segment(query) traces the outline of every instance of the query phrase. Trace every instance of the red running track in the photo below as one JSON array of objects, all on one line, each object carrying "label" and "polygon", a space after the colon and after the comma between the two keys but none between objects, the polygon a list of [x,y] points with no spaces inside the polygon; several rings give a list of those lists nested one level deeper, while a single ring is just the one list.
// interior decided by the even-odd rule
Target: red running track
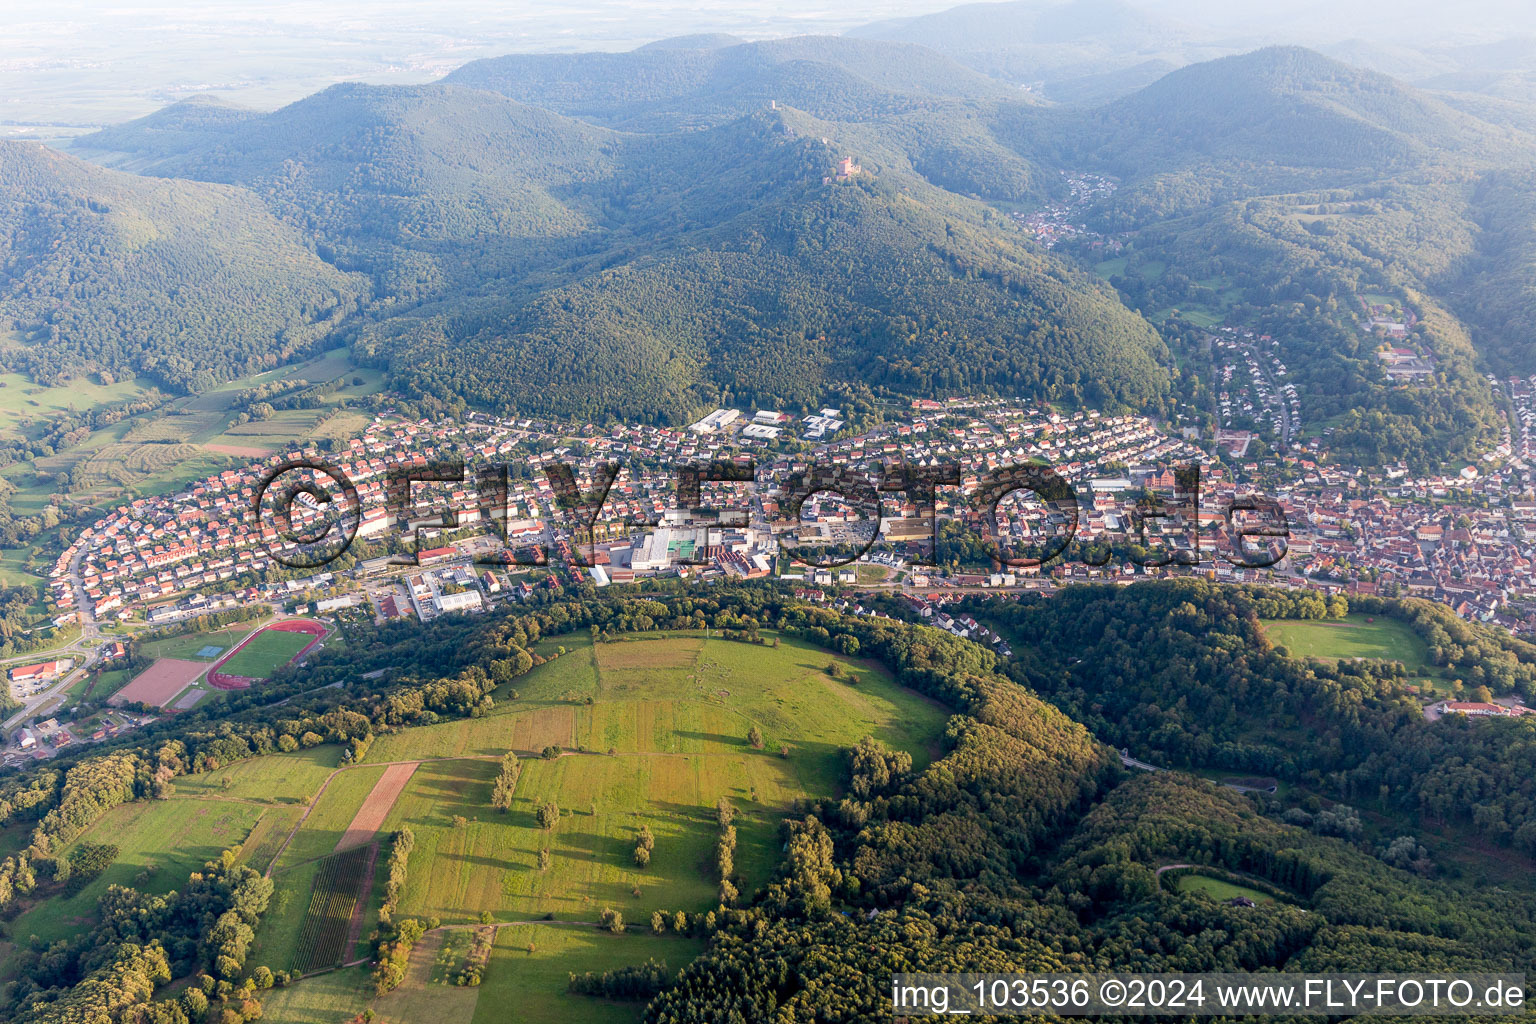
[{"label": "red running track", "polygon": [[326,630],[320,623],[303,619],[292,619],[270,625],[251,634],[232,649],[209,671],[208,680],[210,685],[220,689],[231,690],[250,688],[257,680],[249,677],[229,675],[221,671],[221,667],[226,663],[242,648],[254,638],[267,631],[278,631],[311,634],[313,639],[289,659],[290,663],[304,656],[324,637]]}]

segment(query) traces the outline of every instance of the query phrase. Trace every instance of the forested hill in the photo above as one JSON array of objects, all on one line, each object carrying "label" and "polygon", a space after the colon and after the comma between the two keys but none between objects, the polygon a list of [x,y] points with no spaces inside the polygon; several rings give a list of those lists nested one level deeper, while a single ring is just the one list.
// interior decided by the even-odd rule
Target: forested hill
[{"label": "forested hill", "polygon": [[614,172],[615,133],[481,91],[442,85],[387,87],[341,84],[265,115],[207,117],[207,105],[184,104],[85,139],[84,146],[133,154],[142,173],[246,185],[258,191],[288,219],[313,231],[322,240],[461,241],[485,234],[519,237],[576,234],[591,227],[586,217],[552,193]]},{"label": "forested hill", "polygon": [[[1177,311],[1263,327],[1290,365],[1314,369],[1316,399],[1303,403],[1302,428],[1328,423],[1359,462],[1469,457],[1496,423],[1477,345],[1518,367],[1522,253],[1533,250],[1529,217],[1488,231],[1519,190],[1496,185],[1536,158],[1536,114],[1512,104],[1453,104],[1300,48],[1274,48],[1184,68],[1125,98],[1093,110],[1044,106],[1008,79],[986,77],[927,47],[888,39],[806,37],[752,44],[712,37],[679,39],[629,53],[517,56],[474,62],[437,84],[403,87],[342,85],[268,114],[191,101],[79,140],[82,153],[145,173],[244,186],[334,269],[365,274],[374,297],[334,334],[433,412],[466,407],[679,421],[721,401],[802,407],[839,398],[986,390],[1167,411],[1170,364],[1190,359],[1164,342],[1199,343]],[[1437,376],[1412,388],[1384,378],[1363,313],[1366,292],[1411,305],[1419,325],[1411,344],[1437,361]],[[1012,216],[1065,200],[1073,172],[1109,174],[1120,186],[1071,217],[1114,240],[1042,250]],[[1096,0],[1051,13],[975,8],[965,18],[1024,17],[1030,32],[1067,46],[1086,20],[1114,12]],[[850,181],[834,178],[843,157],[863,167]],[[218,374],[246,358],[222,353],[212,360]],[[1123,270],[1102,248],[1124,246]]]},{"label": "forested hill", "polygon": [[930,49],[912,44],[818,36],[714,47],[706,39],[696,46],[645,47],[632,52],[559,55],[515,55],[472,62],[447,76],[446,83],[485,89],[597,123],[635,131],[663,131],[721,123],[776,102],[832,120],[862,120],[919,109],[937,99],[1018,103],[1030,103],[1017,89],[968,69]]},{"label": "forested hill", "polygon": [[278,220],[252,193],[224,186],[146,178],[106,170],[33,143],[0,143],[0,323],[14,322],[24,347],[6,357],[45,382],[73,373],[103,371],[120,377],[143,372],[175,390],[197,390],[253,369],[269,367],[309,350],[367,295],[367,281],[329,266],[308,249],[300,232]]},{"label": "forested hill", "polygon": [[514,308],[489,303],[476,318],[462,314],[451,326],[466,342],[443,345],[430,304],[421,319],[398,318],[366,336],[365,347],[390,359],[408,393],[451,393],[486,405],[595,416],[619,406],[674,420],[718,393],[727,402],[804,406],[841,382],[856,382],[901,393],[1029,389],[1049,397],[1156,407],[1166,394],[1165,349],[1156,334],[1093,279],[1033,250],[1013,231],[990,227],[970,207],[896,173],[827,186],[815,174],[833,152],[784,140],[784,160],[814,159],[806,174],[733,218],[625,250],[623,259],[551,289]]},{"label": "forested hill", "polygon": [[1135,176],[1212,161],[1241,165],[1277,164],[1288,167],[1354,171],[1358,180],[1374,180],[1426,164],[1436,156],[1451,154],[1463,162],[1489,164],[1532,152],[1532,137],[1489,124],[1379,73],[1360,70],[1300,47],[1273,47],[1180,69],[1089,117],[1085,135],[1124,173]]},{"label": "forested hill", "polygon": [[1199,27],[1180,23],[1121,0],[1016,0],[1000,3],[970,3],[923,16],[877,22],[851,30],[849,37],[914,44],[933,48],[965,65],[1010,82],[1030,83],[1051,100],[1068,103],[1094,102],[1124,94],[1181,65],[1232,53],[1232,41],[1212,37]]},{"label": "forested hill", "polygon": [[[1007,219],[954,189],[1019,200],[1042,194],[1046,175],[947,102],[855,124],[818,119],[788,108],[758,110],[707,130],[658,134],[618,133],[481,90],[432,85],[400,88],[341,86],[271,114],[215,126],[203,144],[148,165],[148,170],[240,183],[259,193],[280,216],[305,230],[336,265],[368,271],[385,302],[363,317],[349,332],[364,358],[391,367],[397,384],[424,401],[587,417],[617,415],[677,422],[720,400],[807,407],[843,385],[925,394],[940,390],[1002,391],[1157,409],[1167,393],[1166,352],[1154,331],[1091,276],[1038,249]],[[142,153],[158,145],[162,126],[147,123],[137,141],[131,125],[86,142]],[[831,180],[844,155],[863,161],[861,173],[846,181]]]}]

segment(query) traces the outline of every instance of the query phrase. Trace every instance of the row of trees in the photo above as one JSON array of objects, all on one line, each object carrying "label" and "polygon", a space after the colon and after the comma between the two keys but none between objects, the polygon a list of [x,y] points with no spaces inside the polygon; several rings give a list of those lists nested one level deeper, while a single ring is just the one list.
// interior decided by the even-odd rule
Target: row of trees
[{"label": "row of trees", "polygon": [[514,752],[509,751],[502,757],[497,777],[492,787],[492,807],[505,813],[510,809],[515,789],[521,773],[521,763]]}]

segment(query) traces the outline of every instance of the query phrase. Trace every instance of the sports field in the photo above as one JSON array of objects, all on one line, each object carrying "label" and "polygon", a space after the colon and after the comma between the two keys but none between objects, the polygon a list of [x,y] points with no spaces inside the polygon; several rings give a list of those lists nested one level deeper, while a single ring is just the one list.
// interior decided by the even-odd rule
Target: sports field
[{"label": "sports field", "polygon": [[1263,626],[1271,641],[1287,648],[1291,656],[1334,660],[1359,658],[1398,661],[1411,673],[1430,673],[1436,670],[1429,662],[1426,645],[1405,623],[1381,616],[1370,617],[1351,613],[1342,620],[1263,620]]},{"label": "sports field", "polygon": [[192,632],[157,640],[146,641],[143,645],[144,653],[154,657],[164,657],[191,660],[213,661],[225,653],[251,631],[251,625],[238,625],[226,629],[204,632]]},{"label": "sports field", "polygon": [[228,675],[259,679],[265,679],[300,652],[312,641],[313,637],[307,634],[262,629],[236,651],[220,666],[220,670]]},{"label": "sports field", "polygon": [[205,662],[165,658],[161,658],[121,688],[109,701],[113,704],[138,702],[157,707],[163,706],[200,676],[207,667]]},{"label": "sports field", "polygon": [[266,678],[318,642],[326,631],[320,623],[302,619],[290,619],[267,626],[246,637],[209,671],[208,681],[212,686],[225,690],[243,689]]}]

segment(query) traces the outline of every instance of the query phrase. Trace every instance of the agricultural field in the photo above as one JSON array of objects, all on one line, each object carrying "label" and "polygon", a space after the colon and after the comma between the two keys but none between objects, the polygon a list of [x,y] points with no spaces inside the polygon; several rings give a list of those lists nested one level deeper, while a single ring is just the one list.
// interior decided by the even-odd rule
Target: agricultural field
[{"label": "agricultural field", "polygon": [[1263,626],[1271,641],[1287,648],[1291,656],[1332,660],[1357,658],[1399,661],[1409,673],[1434,674],[1439,670],[1429,663],[1426,644],[1406,624],[1386,617],[1349,614],[1342,620],[1263,620]]},{"label": "agricultural field", "polygon": [[378,848],[373,845],[357,847],[323,858],[313,880],[310,899],[291,963],[292,969],[305,973],[339,964],[345,959],[354,914],[359,911],[358,902],[370,893]]},{"label": "agricultural field", "polygon": [[[301,863],[316,860],[333,852],[368,795],[384,773],[384,766],[365,765],[339,772],[333,776],[316,799],[305,822],[279,860],[275,870],[281,871]],[[263,759],[257,759],[253,764],[259,765]]]},{"label": "agricultural field", "polygon": [[[560,638],[569,651],[499,690],[492,713],[378,736],[363,763],[335,773],[274,868],[274,905],[262,923],[252,956],[276,968],[316,966],[348,955],[332,948],[348,887],[326,880],[347,874],[335,865],[364,846],[332,855],[366,806],[366,832],[386,806],[379,838],[407,826],[416,836],[397,916],[436,917],[445,925],[476,925],[486,914],[500,929],[484,985],[502,994],[469,1006],[480,1020],[490,1011],[504,1021],[510,1005],[529,1020],[614,1021],[637,1019],[641,1006],[566,995],[568,972],[606,969],[655,957],[678,968],[698,951],[693,940],[648,935],[652,910],[702,912],[718,904],[716,803],[725,796],[735,809],[735,869],[744,899],[769,879],[779,856],[778,823],[800,796],[837,793],[844,769],[841,751],[867,734],[911,753],[919,766],[935,755],[948,712],[894,683],[883,668],[788,640],[773,648],[676,633],[593,645],[584,638]],[[421,996],[407,990],[376,1001],[327,974],[322,994],[301,994],[309,979],[272,998],[266,1019],[332,1019],[316,1001],[374,1008],[377,1020],[407,1019]],[[500,757],[510,749],[522,755],[521,774],[508,812],[490,805]],[[213,793],[241,793],[264,776],[237,764],[209,783]],[[329,762],[298,764],[306,751],[288,755],[291,792],[304,791]],[[620,911],[633,927],[621,937],[592,928],[605,906]],[[653,857],[643,869],[633,859],[640,826],[654,834]],[[553,800],[562,812],[552,828],[539,827],[537,806]],[[442,971],[412,964],[412,981],[431,988]],[[365,926],[375,921],[382,887],[374,880]],[[380,797],[375,791],[388,772],[405,785]],[[835,659],[856,681],[834,680],[826,671]],[[445,1024],[470,1011],[442,1002]],[[754,726],[764,735],[761,750],[746,741]],[[435,957],[454,943],[445,938],[428,950]],[[538,756],[550,745],[562,748],[561,757]],[[547,658],[563,643],[540,646]],[[388,850],[380,843],[378,871]]]}]

